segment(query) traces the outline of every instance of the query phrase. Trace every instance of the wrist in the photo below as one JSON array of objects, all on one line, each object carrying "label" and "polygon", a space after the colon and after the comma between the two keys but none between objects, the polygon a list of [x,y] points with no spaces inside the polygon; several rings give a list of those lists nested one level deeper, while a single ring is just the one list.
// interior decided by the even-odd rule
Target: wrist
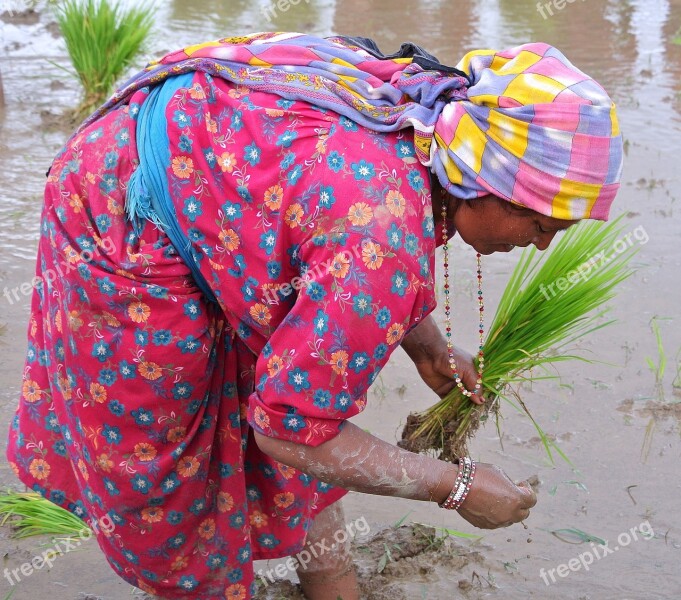
[{"label": "wrist", "polygon": [[457,480],[459,472],[459,467],[457,464],[447,463],[443,463],[442,471],[437,483],[431,491],[430,500],[437,503],[438,505],[445,501],[450,494]]},{"label": "wrist", "polygon": [[401,345],[412,361],[417,364],[424,362],[431,361],[442,352],[446,352],[447,347],[445,339],[440,330],[435,323],[431,315],[429,315],[404,338]]}]

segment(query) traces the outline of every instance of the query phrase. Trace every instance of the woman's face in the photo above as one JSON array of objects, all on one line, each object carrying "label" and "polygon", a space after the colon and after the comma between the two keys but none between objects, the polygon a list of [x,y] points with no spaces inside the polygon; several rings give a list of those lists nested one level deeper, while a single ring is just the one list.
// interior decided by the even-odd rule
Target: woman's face
[{"label": "woman's face", "polygon": [[540,250],[545,250],[558,232],[566,229],[579,221],[563,220],[545,216],[491,195],[469,201],[450,199],[448,211],[454,216],[448,217],[463,240],[481,254],[487,255],[496,252],[508,252],[517,246],[524,247],[533,244]]}]

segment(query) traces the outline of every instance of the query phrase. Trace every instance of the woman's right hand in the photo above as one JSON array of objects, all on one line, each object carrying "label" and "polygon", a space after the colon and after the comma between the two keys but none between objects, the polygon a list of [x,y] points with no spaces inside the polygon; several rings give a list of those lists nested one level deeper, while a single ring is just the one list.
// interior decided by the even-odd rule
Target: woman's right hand
[{"label": "woman's right hand", "polygon": [[458,511],[463,518],[476,527],[486,529],[494,529],[508,526],[526,519],[529,515],[530,509],[536,505],[537,498],[529,483],[524,481],[517,485],[497,466],[485,463],[476,463],[476,471],[472,486],[466,498]]}]

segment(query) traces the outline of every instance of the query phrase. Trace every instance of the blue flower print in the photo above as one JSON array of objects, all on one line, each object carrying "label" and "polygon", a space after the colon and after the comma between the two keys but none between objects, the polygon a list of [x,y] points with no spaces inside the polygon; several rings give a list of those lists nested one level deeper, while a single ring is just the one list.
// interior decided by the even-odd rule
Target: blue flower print
[{"label": "blue flower print", "polygon": [[407,273],[399,270],[397,270],[391,279],[391,292],[396,294],[401,297],[404,297],[406,290],[408,286],[408,278]]},{"label": "blue flower print", "polygon": [[369,355],[365,352],[355,352],[352,357],[348,365],[348,367],[354,371],[355,373],[359,373],[367,368],[369,363]]},{"label": "blue flower print", "polygon": [[329,407],[331,403],[331,394],[328,390],[320,389],[316,389],[313,395],[313,403],[315,407],[323,409]]},{"label": "blue flower print", "polygon": [[304,371],[297,367],[288,373],[288,383],[293,387],[296,392],[300,392],[306,389],[310,389],[310,383],[308,380],[309,372]]},{"label": "blue flower print", "polygon": [[351,163],[351,167],[354,173],[355,180],[362,181],[360,180],[368,181],[375,176],[375,170],[373,164],[362,159],[357,163]]},{"label": "blue flower print", "polygon": [[389,246],[394,249],[399,249],[402,245],[402,239],[403,233],[396,223],[393,222],[388,229],[386,234]]},{"label": "blue flower print", "polygon": [[182,134],[179,139],[178,148],[181,151],[185,153],[191,153],[192,151],[193,142],[189,136],[185,134]]},{"label": "blue flower print", "polygon": [[345,161],[344,157],[334,150],[328,155],[327,159],[327,163],[329,167],[333,172],[337,173],[341,171],[345,165]]},{"label": "blue flower print", "polygon": [[391,318],[391,311],[386,307],[382,307],[376,315],[376,322],[381,329],[385,329],[389,325]]},{"label": "blue flower print", "polygon": [[187,127],[191,127],[192,123],[192,117],[185,112],[180,110],[176,110],[171,120],[176,123],[182,129]]},{"label": "blue flower print", "polygon": [[261,158],[261,150],[254,141],[244,148],[244,160],[248,162],[251,166],[255,167],[260,162]]},{"label": "blue flower print", "polygon": [[302,429],[306,426],[304,419],[298,415],[294,414],[290,414],[283,418],[283,422],[284,428],[290,431],[297,432]]},{"label": "blue flower print", "polygon": [[339,120],[339,124],[347,131],[357,131],[358,127],[357,123],[342,115]]},{"label": "blue flower print", "polygon": [[227,201],[223,204],[222,209],[228,220],[232,222],[242,218],[243,215],[240,203],[234,203]]},{"label": "blue flower print", "polygon": [[351,405],[352,405],[352,401],[350,396],[347,392],[343,391],[336,395],[334,402],[334,408],[342,412],[347,412]]},{"label": "blue flower print", "polygon": [[403,140],[399,140],[395,145],[395,150],[397,155],[401,158],[410,158],[415,157],[415,148],[413,143]]},{"label": "blue flower print", "polygon": [[407,175],[407,179],[410,185],[415,192],[420,192],[424,189],[425,183],[423,178],[420,172],[416,170],[411,170]]},{"label": "blue flower print", "polygon": [[298,137],[298,133],[294,131],[286,131],[279,135],[274,145],[285,148],[289,148],[294,140]]},{"label": "blue flower print", "polygon": [[353,309],[360,317],[364,317],[368,315],[372,314],[373,310],[372,303],[372,296],[365,293],[366,292],[360,291],[353,299]]},{"label": "blue flower print", "polygon": [[334,190],[332,186],[325,186],[320,186],[319,201],[319,205],[324,208],[331,208],[334,204],[336,200],[334,194]]},{"label": "blue flower print", "polygon": [[318,309],[318,310],[314,318],[314,328],[315,334],[319,336],[323,336],[328,330],[328,323],[329,317],[322,309]]},{"label": "blue flower print", "polygon": [[196,299],[191,299],[183,304],[183,312],[189,319],[193,321],[197,319],[202,313],[201,309],[201,305]]},{"label": "blue flower print", "polygon": [[183,208],[182,213],[188,218],[190,222],[194,223],[198,217],[203,214],[202,207],[202,203],[193,195],[185,199]]}]

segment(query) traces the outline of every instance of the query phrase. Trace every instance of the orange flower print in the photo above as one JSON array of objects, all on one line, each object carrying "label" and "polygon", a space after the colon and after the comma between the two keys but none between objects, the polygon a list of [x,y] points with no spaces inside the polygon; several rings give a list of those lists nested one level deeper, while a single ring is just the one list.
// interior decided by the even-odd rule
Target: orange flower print
[{"label": "orange flower print", "polygon": [[212,538],[215,534],[216,529],[215,520],[211,518],[207,518],[199,525],[198,532],[199,536],[207,540]]},{"label": "orange flower print", "polygon": [[269,375],[273,377],[277,375],[283,367],[283,362],[281,358],[277,355],[273,355],[268,361],[267,367]]},{"label": "orange flower print", "polygon": [[65,400],[70,400],[72,397],[72,389],[68,378],[61,376],[63,375],[57,375],[57,385],[62,395]]},{"label": "orange flower print", "polygon": [[192,456],[186,456],[181,458],[178,464],[176,469],[182,477],[189,477],[194,475],[198,472],[200,464],[196,458]]},{"label": "orange flower print", "polygon": [[262,407],[258,406],[255,409],[254,416],[256,424],[259,428],[263,430],[267,429],[270,425],[270,421],[269,417]]},{"label": "orange flower print", "polygon": [[156,380],[160,378],[162,374],[162,370],[156,363],[147,361],[140,364],[139,371],[140,375],[145,378],[152,381]]},{"label": "orange flower print", "polygon": [[51,468],[49,464],[45,460],[41,459],[33,459],[29,466],[29,470],[31,474],[35,479],[40,480],[46,479],[49,476]]},{"label": "orange flower print", "polygon": [[40,388],[36,382],[32,380],[26,380],[23,384],[22,391],[23,397],[27,402],[32,403],[36,402],[40,399],[42,392]]},{"label": "orange flower print", "polygon": [[67,245],[64,250],[65,257],[70,264],[74,264],[79,262],[79,254],[71,245]]},{"label": "orange flower print", "polygon": [[104,403],[107,399],[107,392],[105,388],[100,384],[96,382],[90,384],[89,390],[93,401],[97,403]]},{"label": "orange flower print", "polygon": [[294,228],[300,225],[304,213],[302,207],[299,203],[293,203],[286,211],[285,216],[285,220],[289,227]]},{"label": "orange flower print", "polygon": [[97,457],[96,462],[97,467],[98,467],[105,472],[110,472],[114,465],[113,461],[111,461],[108,454],[102,453]]},{"label": "orange flower print", "polygon": [[290,479],[294,477],[297,473],[296,469],[282,463],[278,463],[278,469],[283,477],[286,479]]},{"label": "orange flower print", "polygon": [[61,333],[62,331],[62,314],[61,310],[58,310],[55,316],[55,324],[57,331]]},{"label": "orange flower print", "polygon": [[376,270],[380,268],[383,262],[384,256],[385,256],[379,244],[370,241],[364,243],[362,247],[362,259],[367,268],[372,270]]},{"label": "orange flower print", "polygon": [[178,156],[172,159],[172,170],[176,176],[182,179],[187,179],[191,176],[194,171],[194,165],[193,161],[190,157],[184,156]]},{"label": "orange flower print", "polygon": [[404,333],[404,329],[403,324],[395,323],[390,326],[386,335],[386,340],[388,344],[393,344],[397,343],[401,340]]},{"label": "orange flower print", "polygon": [[103,314],[104,319],[107,324],[112,327],[118,327],[120,326],[120,322],[114,315],[110,313],[105,311]]},{"label": "orange flower print", "polygon": [[341,350],[334,352],[331,356],[331,365],[334,372],[342,376],[345,373],[348,361],[348,352]]},{"label": "orange flower print", "polygon": [[123,215],[125,211],[124,207],[122,203],[112,198],[108,198],[107,203],[107,207],[109,212],[113,215],[118,216]]},{"label": "orange flower print", "polygon": [[274,500],[275,504],[278,508],[285,509],[292,505],[295,499],[294,493],[290,492],[280,492],[274,496]]},{"label": "orange flower print", "polygon": [[151,443],[142,442],[135,445],[134,449],[134,453],[137,458],[141,461],[146,462],[153,460],[157,454],[157,450]]},{"label": "orange flower print", "polygon": [[334,258],[331,264],[328,268],[332,276],[338,278],[344,278],[347,274],[349,270],[350,266],[350,261],[348,257],[345,252],[340,252],[334,256]]},{"label": "orange flower print", "polygon": [[230,230],[220,232],[218,237],[224,246],[227,251],[231,252],[237,249],[240,245],[240,240],[237,233],[232,229],[228,229]]},{"label": "orange flower print", "polygon": [[206,95],[203,88],[199,82],[195,82],[189,89],[189,94],[192,99],[197,100],[202,100],[206,98]]},{"label": "orange flower print", "polygon": [[257,303],[248,310],[251,316],[258,324],[263,325],[267,325],[271,319],[271,314],[269,310],[265,304]]},{"label": "orange flower print", "polygon": [[373,217],[373,212],[370,206],[364,202],[358,202],[350,206],[348,217],[353,226],[363,226],[369,223]]},{"label": "orange flower print", "polygon": [[85,481],[89,481],[89,474],[86,463],[81,459],[79,459],[77,465],[79,470]]},{"label": "orange flower print", "polygon": [[133,321],[137,323],[141,323],[146,322],[150,315],[151,310],[148,305],[140,301],[137,301],[130,304],[127,311],[129,316]]},{"label": "orange flower print", "polygon": [[271,210],[278,210],[281,205],[283,197],[283,190],[281,186],[277,184],[267,189],[264,195],[264,201],[267,208]]},{"label": "orange flower print", "polygon": [[188,564],[188,559],[182,555],[175,557],[175,558],[171,564],[171,570],[176,571],[181,570],[186,568]]},{"label": "orange flower print", "polygon": [[321,134],[318,139],[315,149],[317,153],[322,154],[326,154],[327,144],[328,138],[328,134]]},{"label": "orange flower print", "polygon": [[267,526],[268,522],[268,518],[267,515],[259,511],[255,511],[250,515],[249,520],[251,525],[256,528],[261,528]]},{"label": "orange flower print", "polygon": [[69,203],[73,210],[76,214],[80,213],[80,212],[83,207],[83,202],[78,194],[71,194]]},{"label": "orange flower print", "polygon": [[236,161],[235,154],[231,153],[225,152],[216,159],[221,168],[223,172],[231,173],[236,165]]},{"label": "orange flower print", "polygon": [[206,113],[205,117],[206,127],[209,132],[214,134],[217,133],[218,127],[217,120],[213,119],[210,113]]},{"label": "orange flower print", "polygon": [[182,441],[186,436],[186,427],[181,426],[172,427],[168,432],[166,437],[169,442],[174,443],[178,443]]},{"label": "orange flower print", "polygon": [[225,600],[244,600],[246,597],[246,589],[244,585],[240,584],[232,584],[226,589],[225,594]]},{"label": "orange flower print", "polygon": [[233,508],[234,504],[233,498],[228,492],[220,491],[217,497],[217,506],[219,511],[224,513],[229,511]]},{"label": "orange flower print", "polygon": [[79,316],[79,312],[75,310],[71,310],[68,315],[69,327],[72,331],[78,331],[83,324],[82,320]]},{"label": "orange flower print", "polygon": [[164,515],[164,511],[161,507],[153,506],[152,507],[148,507],[142,510],[141,514],[142,520],[147,522],[152,523],[160,522]]},{"label": "orange flower print", "polygon": [[400,192],[396,190],[390,190],[387,194],[385,200],[386,205],[391,214],[399,218],[403,216],[405,211],[406,203],[404,196]]},{"label": "orange flower print", "polygon": [[267,115],[274,118],[283,116],[285,113],[283,110],[279,109],[266,108],[265,111]]}]

